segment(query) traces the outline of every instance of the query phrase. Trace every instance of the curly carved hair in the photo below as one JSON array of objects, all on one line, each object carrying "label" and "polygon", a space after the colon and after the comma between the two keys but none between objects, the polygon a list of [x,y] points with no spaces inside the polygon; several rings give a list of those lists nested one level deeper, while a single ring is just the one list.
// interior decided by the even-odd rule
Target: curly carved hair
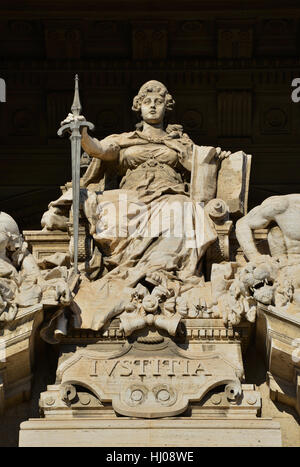
[{"label": "curly carved hair", "polygon": [[133,102],[132,111],[139,113],[141,109],[141,105],[143,100],[147,95],[148,93],[155,92],[159,93],[165,100],[166,106],[166,111],[172,111],[174,107],[175,102],[171,95],[169,94],[167,89],[165,85],[160,82],[155,80],[152,80],[145,83],[140,89],[136,97],[134,97]]}]

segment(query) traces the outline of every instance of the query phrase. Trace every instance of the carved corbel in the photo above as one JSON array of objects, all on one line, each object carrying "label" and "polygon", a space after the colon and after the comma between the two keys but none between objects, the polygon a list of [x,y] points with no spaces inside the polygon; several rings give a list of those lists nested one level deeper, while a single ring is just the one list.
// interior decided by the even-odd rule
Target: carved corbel
[{"label": "carved corbel", "polygon": [[65,385],[61,385],[60,391],[60,395],[61,399],[66,405],[70,406],[72,401],[74,400],[77,394],[76,388],[73,385],[69,384],[63,384]]},{"label": "carved corbel", "polygon": [[264,353],[268,371],[267,376],[271,399],[287,405],[294,408],[300,416],[300,361],[299,338],[300,320],[282,311],[276,310],[274,306],[272,308],[261,305],[258,308],[257,330],[256,328],[258,349]]}]

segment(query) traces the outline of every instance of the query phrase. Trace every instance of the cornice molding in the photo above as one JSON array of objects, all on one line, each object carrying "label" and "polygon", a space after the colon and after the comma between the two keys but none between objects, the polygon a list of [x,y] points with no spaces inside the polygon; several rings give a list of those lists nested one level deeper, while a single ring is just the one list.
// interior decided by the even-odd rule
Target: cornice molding
[{"label": "cornice molding", "polygon": [[275,58],[232,59],[182,58],[151,60],[134,60],[130,58],[121,59],[117,58],[97,60],[93,59],[69,60],[64,59],[40,60],[35,59],[19,60],[14,60],[2,59],[0,66],[1,72],[31,71],[43,73],[52,71],[71,72],[75,69],[84,72],[116,72],[120,73],[121,71],[166,70],[172,73],[176,72],[195,71],[213,71],[252,70],[267,70],[270,72],[281,69],[298,69],[300,73],[300,57],[279,58]]},{"label": "cornice molding", "polygon": [[182,17],[195,18],[195,14],[202,12],[208,13],[211,12],[219,12],[220,16],[224,16],[224,12],[230,12],[230,16],[236,15],[240,17],[246,15],[265,12],[272,15],[292,14],[296,11],[300,11],[298,0],[288,0],[283,3],[281,0],[252,0],[246,4],[240,0],[200,0],[175,0],[162,2],[158,0],[104,0],[100,2],[97,0],[87,0],[83,2],[79,0],[16,0],[12,2],[8,0],[2,0],[2,16],[15,18],[22,17],[48,17],[60,17],[64,15],[69,18],[77,17],[83,13],[85,17],[94,17],[98,12],[99,18],[111,17],[134,18],[142,16],[146,18],[159,17],[163,14],[167,14],[169,18],[179,13]]}]

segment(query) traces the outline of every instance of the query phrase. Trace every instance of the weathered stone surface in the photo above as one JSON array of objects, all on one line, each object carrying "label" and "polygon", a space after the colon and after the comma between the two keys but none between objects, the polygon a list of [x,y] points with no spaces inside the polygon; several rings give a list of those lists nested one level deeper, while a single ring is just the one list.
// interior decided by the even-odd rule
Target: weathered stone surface
[{"label": "weathered stone surface", "polygon": [[206,447],[281,447],[281,435],[278,422],[263,419],[245,420],[230,419],[226,420],[192,420],[183,418],[168,420],[132,420],[120,419],[113,420],[30,420],[21,424],[19,447],[66,446],[74,447],[79,446],[149,446],[164,447],[183,446]]},{"label": "weathered stone surface", "polygon": [[[245,381],[244,360],[259,306],[269,306],[268,312],[298,305],[297,278],[288,286],[289,276],[297,277],[297,230],[288,227],[291,206],[298,203],[296,195],[291,195],[283,208],[279,199],[274,209],[273,203],[264,219],[264,206],[257,208],[237,222],[237,239],[250,262],[241,259],[241,252],[230,247],[234,237],[234,220],[246,213],[251,157],[241,151],[233,154],[218,148],[195,145],[179,125],[164,126],[164,115],[174,107],[174,100],[161,82],[151,81],[144,84],[133,101],[133,109],[143,118],[135,131],[110,136],[102,140],[90,137],[85,127],[82,131],[82,148],[93,159],[78,186],[66,184],[59,199],[51,203],[42,221],[42,232],[26,232],[41,277],[46,285],[41,290],[42,305],[47,311],[41,331],[42,338],[49,343],[59,343],[61,350],[55,382],[40,394],[39,408],[45,419],[44,426],[31,421],[21,427],[20,444],[27,445],[27,432],[48,430],[48,422],[56,421],[58,431],[68,429],[62,421],[94,418],[96,432],[101,433],[106,422],[118,430],[118,445],[128,445],[127,435],[118,424],[119,415],[130,422],[129,418],[154,419],[147,439],[142,436],[140,441],[150,445],[164,432],[155,419],[168,417],[179,424],[175,438],[167,444],[177,446],[182,432],[181,420],[189,420],[197,432],[209,445],[211,436],[216,437],[220,420],[226,418],[231,427],[215,445],[281,445],[279,426],[261,418],[262,402],[260,393],[250,381]],[[285,350],[272,336],[269,376],[271,398],[283,401],[272,379],[282,377],[276,369],[276,352]],[[279,223],[281,231],[275,228],[258,233],[268,242],[271,255],[261,255],[252,236],[252,230],[265,229],[271,220]],[[72,111],[62,123],[62,129],[84,121],[84,117]],[[294,397],[284,394],[291,405],[298,411],[298,391]],[[25,304],[28,293],[37,294],[38,290],[25,288],[21,293]],[[298,378],[298,368],[294,369],[287,379]],[[263,334],[257,322],[257,344]],[[57,438],[49,436],[47,445],[55,445]],[[79,218],[78,236],[73,223]],[[238,443],[231,438],[238,429]],[[246,441],[246,418],[249,436]]]},{"label": "weathered stone surface", "polygon": [[35,334],[37,329],[42,323],[44,316],[44,309],[48,307],[55,307],[62,308],[69,303],[70,293],[67,283],[67,270],[57,265],[55,274],[45,270],[41,271],[33,254],[28,250],[28,246],[19,232],[17,225],[9,215],[1,212],[0,217],[0,323],[1,327],[0,348],[0,365],[1,387],[0,404],[1,410],[17,401],[20,402],[30,397]]},{"label": "weathered stone surface", "polygon": [[[267,199],[259,206],[250,211],[248,215],[238,221],[237,226],[237,237],[246,255],[250,261],[247,268],[251,267],[253,276],[252,285],[257,289],[253,293],[253,297],[260,303],[257,326],[257,344],[265,354],[269,373],[268,378],[271,398],[291,406],[300,414],[299,401],[299,380],[300,362],[299,353],[300,331],[300,279],[300,237],[299,233],[300,221],[300,194],[292,194],[284,196],[276,196]],[[252,236],[252,231],[256,228],[268,227],[268,241],[271,256],[261,255],[256,246]]]},{"label": "weathered stone surface", "polygon": [[[219,348],[222,352],[206,351],[185,351],[179,348],[169,340],[156,344],[150,344],[136,343],[132,345],[127,344],[118,351],[113,353],[87,350],[79,350],[72,356],[59,365],[57,371],[57,383],[60,383],[59,389],[64,395],[72,386],[74,394],[65,400],[67,404],[71,405],[76,396],[76,386],[88,388],[100,402],[112,402],[112,407],[117,413],[128,416],[147,418],[153,418],[178,415],[187,409],[190,401],[201,401],[207,392],[216,387],[226,385],[229,399],[236,400],[243,395],[240,382],[243,372],[239,345],[224,345]],[[57,402],[47,410],[45,403],[48,397],[48,393],[42,394],[41,407],[46,407],[45,414],[50,417],[52,412],[57,410]]]}]

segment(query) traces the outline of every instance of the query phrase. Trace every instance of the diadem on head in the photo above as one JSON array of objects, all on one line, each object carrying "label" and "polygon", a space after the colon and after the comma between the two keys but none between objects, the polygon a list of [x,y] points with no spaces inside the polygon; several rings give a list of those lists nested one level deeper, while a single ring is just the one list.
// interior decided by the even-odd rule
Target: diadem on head
[{"label": "diadem on head", "polygon": [[150,93],[154,92],[159,94],[165,99],[166,107],[166,111],[170,111],[174,109],[175,102],[164,84],[155,80],[151,80],[142,85],[136,97],[134,97],[133,102],[132,110],[136,112],[140,112],[142,102],[145,97]]}]

